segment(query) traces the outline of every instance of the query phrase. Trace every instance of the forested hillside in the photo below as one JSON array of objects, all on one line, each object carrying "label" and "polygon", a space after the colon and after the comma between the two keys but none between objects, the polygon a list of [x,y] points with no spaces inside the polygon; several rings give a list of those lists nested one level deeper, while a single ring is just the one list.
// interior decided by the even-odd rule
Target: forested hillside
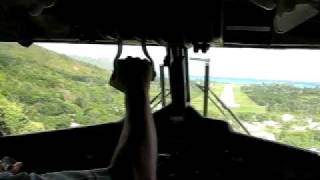
[{"label": "forested hillside", "polygon": [[111,72],[105,70],[92,65],[76,61],[66,56],[58,54],[38,46],[34,45],[29,48],[25,48],[13,43],[0,43],[0,131],[5,134],[19,134],[29,132],[67,128],[73,123],[84,125],[115,121],[121,118],[124,111],[122,94],[106,84],[108,80]]}]

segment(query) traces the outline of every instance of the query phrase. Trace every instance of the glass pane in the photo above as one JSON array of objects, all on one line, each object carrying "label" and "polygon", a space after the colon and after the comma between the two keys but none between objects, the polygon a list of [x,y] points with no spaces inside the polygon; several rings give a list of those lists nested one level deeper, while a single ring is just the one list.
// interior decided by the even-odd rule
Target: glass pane
[{"label": "glass pane", "polygon": [[[117,47],[108,45],[94,45],[51,43],[39,43],[26,48],[14,43],[0,43],[0,132],[4,135],[13,135],[85,126],[120,121],[124,115],[123,95],[108,84]],[[254,136],[316,151],[320,151],[320,76],[318,72],[320,51],[316,50],[277,50],[234,48],[213,48],[205,55],[194,54],[190,51],[189,57],[210,59],[210,96],[208,112],[208,117],[227,121],[236,131],[244,133],[243,130],[230,114],[218,101],[221,100],[241,121],[250,132]],[[190,60],[190,72],[192,105],[199,111],[203,113],[203,92],[198,86],[203,86],[205,62]],[[159,65],[163,63],[166,48],[160,47],[148,47],[149,51],[155,62],[155,68],[157,72],[157,78],[152,84],[150,95],[152,99],[160,94],[159,71]],[[133,56],[145,58],[140,47],[136,46],[125,46],[122,57]],[[162,108],[159,96],[151,106],[156,110]],[[166,88],[169,89],[168,78],[165,79]],[[170,103],[170,96],[167,96],[167,104]],[[167,71],[164,76],[168,77]]]},{"label": "glass pane", "polygon": [[[113,45],[96,45],[74,44],[52,43],[37,43],[28,48],[23,47],[15,43],[0,43],[0,132],[4,135],[13,135],[77,127],[115,122],[121,120],[125,114],[123,94],[110,86],[108,83],[113,67],[113,59],[117,51],[117,47]],[[122,57],[131,56],[145,58],[140,47],[136,46],[124,46]],[[156,66],[163,60],[165,49],[150,47],[150,52],[151,56],[155,56]],[[160,92],[158,80],[152,83],[151,98]]]},{"label": "glass pane", "polygon": [[[320,62],[320,50],[273,50],[241,48],[212,48],[206,55],[190,53],[190,57],[203,58],[201,59],[210,58],[210,89],[241,121],[248,130],[254,136],[295,146],[315,151],[320,151],[320,75],[318,69]],[[197,61],[190,60],[190,71],[192,98],[192,105],[201,112],[203,112],[203,92],[196,85],[203,86],[204,76],[204,67],[205,63]],[[234,130],[242,133],[246,133],[228,112],[211,93],[209,103],[208,116],[212,118],[224,120],[230,123]]]}]

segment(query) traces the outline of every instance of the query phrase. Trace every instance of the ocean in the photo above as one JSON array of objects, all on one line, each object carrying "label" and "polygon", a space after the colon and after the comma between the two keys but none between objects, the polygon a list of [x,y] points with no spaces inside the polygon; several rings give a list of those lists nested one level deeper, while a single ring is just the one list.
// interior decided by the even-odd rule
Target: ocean
[{"label": "ocean", "polygon": [[[254,79],[238,78],[234,78],[214,77],[210,77],[210,81],[213,82],[225,84],[231,84],[244,85],[257,84],[255,85],[262,84],[282,84],[291,85],[300,88],[320,88],[320,82],[308,82],[298,81],[278,80],[274,80]],[[195,81],[204,81],[204,77],[198,76],[192,76],[191,75],[190,80]]]}]

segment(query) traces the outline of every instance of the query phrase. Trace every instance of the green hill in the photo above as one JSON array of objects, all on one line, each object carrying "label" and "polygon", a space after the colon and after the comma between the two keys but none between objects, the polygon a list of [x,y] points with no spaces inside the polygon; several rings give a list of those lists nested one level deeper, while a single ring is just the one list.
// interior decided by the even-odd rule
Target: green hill
[{"label": "green hill", "polygon": [[72,58],[79,61],[91,64],[99,67],[105,69],[109,70],[113,69],[113,61],[109,60],[111,59],[103,58],[94,58],[79,56],[71,56],[71,58]]},{"label": "green hill", "polygon": [[6,134],[19,134],[27,132],[33,132],[45,130],[52,130],[70,127],[71,122],[85,125],[109,122],[117,120],[121,118],[124,112],[122,94],[106,84],[111,72],[105,70],[92,65],[76,61],[66,56],[58,54],[38,46],[34,45],[28,48],[22,47],[14,43],[0,43],[0,131]]}]

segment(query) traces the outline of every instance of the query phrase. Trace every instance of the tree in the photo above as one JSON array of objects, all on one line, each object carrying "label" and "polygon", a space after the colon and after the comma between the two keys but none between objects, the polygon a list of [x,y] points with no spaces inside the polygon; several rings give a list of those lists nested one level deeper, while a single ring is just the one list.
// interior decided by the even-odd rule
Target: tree
[{"label": "tree", "polygon": [[20,134],[20,130],[28,123],[28,119],[27,118],[24,114],[23,112],[23,108],[19,104],[12,102],[7,101],[3,96],[1,97],[0,95],[0,106],[1,118],[4,125],[4,132],[7,132],[15,134]]}]

